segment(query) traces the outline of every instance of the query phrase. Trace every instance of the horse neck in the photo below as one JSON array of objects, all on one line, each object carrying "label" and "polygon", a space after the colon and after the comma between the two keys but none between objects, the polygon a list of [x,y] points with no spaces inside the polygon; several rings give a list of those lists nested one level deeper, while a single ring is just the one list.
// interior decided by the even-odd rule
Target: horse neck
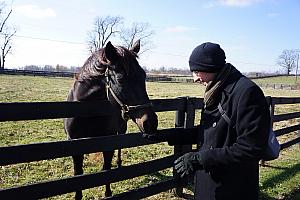
[{"label": "horse neck", "polygon": [[75,81],[73,89],[73,95],[75,100],[79,100],[85,101],[90,100],[88,101],[101,100],[107,100],[104,79],[106,77],[102,76],[100,77],[89,79],[79,79]]}]

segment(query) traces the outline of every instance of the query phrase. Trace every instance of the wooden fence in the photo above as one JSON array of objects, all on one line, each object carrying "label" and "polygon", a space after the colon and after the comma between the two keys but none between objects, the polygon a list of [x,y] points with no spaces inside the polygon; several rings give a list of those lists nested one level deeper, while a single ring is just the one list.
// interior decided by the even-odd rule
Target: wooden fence
[{"label": "wooden fence", "polygon": [[267,84],[257,83],[258,86],[262,88],[270,88],[274,89],[289,90],[300,90],[300,84],[293,84],[295,85],[287,84]]},{"label": "wooden fence", "polygon": [[[267,100],[270,106],[270,110],[272,118],[271,117],[272,123],[272,128],[274,125],[274,123],[280,122],[282,121],[289,120],[293,119],[300,118],[300,111],[296,112],[280,114],[276,115],[275,113],[276,107],[276,105],[291,104],[299,104],[300,102],[300,98],[280,97],[267,97]],[[298,137],[294,139],[281,144],[281,149],[284,149],[290,146],[295,144],[300,143],[300,120],[298,119],[298,124],[279,129],[278,129],[274,131],[277,137],[280,136],[296,131],[298,131]]]},{"label": "wooden fence", "polygon": [[[158,159],[104,171],[37,183],[15,187],[0,189],[0,195],[1,199],[33,199],[44,198],[90,188],[120,181],[156,172],[173,166],[173,161],[180,155],[190,150],[191,146],[174,146],[174,155]],[[65,157],[74,155],[90,153],[134,147],[156,143],[143,138],[140,133],[131,133],[129,134],[108,136],[104,137],[79,139],[67,141],[49,142],[21,145],[0,147],[0,166]],[[61,118],[72,117],[88,117],[103,115],[109,115],[111,108],[107,102],[73,102],[41,102],[37,103],[0,103],[0,122],[11,121]],[[183,97],[174,99],[156,99],[151,101],[154,106],[155,112],[176,111],[175,127],[167,129],[159,130],[159,134],[169,134],[182,131],[185,129],[193,129],[195,118],[195,110],[201,108],[203,99]],[[175,188],[178,195],[182,195],[182,187],[186,184],[187,180],[179,179],[176,174],[172,176],[153,184],[112,196],[107,199],[141,199],[165,191]],[[275,104],[291,104],[300,103],[300,98],[276,98],[266,97],[271,106],[272,122],[277,122],[300,117],[300,112],[296,112],[287,114],[274,115]],[[296,131],[300,129],[300,124],[280,129],[275,131],[277,136]],[[281,145],[282,149],[300,142],[300,136]]]}]

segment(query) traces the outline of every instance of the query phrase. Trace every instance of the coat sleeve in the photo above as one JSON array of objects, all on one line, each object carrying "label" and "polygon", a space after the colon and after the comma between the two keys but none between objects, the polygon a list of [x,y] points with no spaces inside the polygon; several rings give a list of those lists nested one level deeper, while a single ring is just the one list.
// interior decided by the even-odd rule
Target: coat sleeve
[{"label": "coat sleeve", "polygon": [[204,150],[200,151],[201,157],[203,164],[204,169],[208,170],[214,167],[224,167],[232,164],[236,164],[248,162],[259,161],[261,157],[263,150],[267,147],[269,129],[270,125],[270,117],[269,108],[267,104],[263,93],[258,86],[252,86],[245,90],[240,96],[238,100],[237,109],[236,107],[237,113],[236,126],[237,138],[234,144],[230,146],[225,146],[221,148],[216,148]]}]

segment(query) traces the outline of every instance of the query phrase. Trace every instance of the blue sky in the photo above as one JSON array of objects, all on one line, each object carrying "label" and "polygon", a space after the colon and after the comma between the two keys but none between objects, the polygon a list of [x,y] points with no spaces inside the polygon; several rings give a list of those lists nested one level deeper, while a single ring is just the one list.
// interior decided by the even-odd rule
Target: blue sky
[{"label": "blue sky", "polygon": [[52,0],[16,0],[12,1],[6,0],[7,7],[12,6],[13,12],[9,22],[17,27],[16,37],[13,41],[13,53],[7,57],[6,66],[11,67],[22,66],[31,64],[40,65],[54,65],[59,64],[69,66],[81,66],[88,57],[87,42],[87,33],[91,30],[94,19],[98,16],[120,16],[124,17],[125,24],[130,25],[134,22],[148,22],[155,33],[152,39],[153,48],[140,56],[139,63],[149,69],[164,67],[171,67],[188,69],[188,59],[191,52],[197,45],[207,41],[219,43],[226,53],[226,61],[231,63],[243,72],[255,71],[274,72],[283,69],[275,63],[279,55],[286,49],[300,49],[300,32],[299,19],[300,1],[296,0],[188,0],[184,1],[166,0],[74,0],[70,1]]}]

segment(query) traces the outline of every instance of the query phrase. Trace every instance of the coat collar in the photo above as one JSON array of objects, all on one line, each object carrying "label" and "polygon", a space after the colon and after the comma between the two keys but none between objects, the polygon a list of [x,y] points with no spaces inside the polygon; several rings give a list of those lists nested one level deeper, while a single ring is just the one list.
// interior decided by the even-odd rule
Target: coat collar
[{"label": "coat collar", "polygon": [[229,94],[232,92],[235,86],[239,79],[243,77],[243,76],[236,68],[232,66],[233,68],[232,72],[229,76],[225,84],[224,85],[224,91]]}]

